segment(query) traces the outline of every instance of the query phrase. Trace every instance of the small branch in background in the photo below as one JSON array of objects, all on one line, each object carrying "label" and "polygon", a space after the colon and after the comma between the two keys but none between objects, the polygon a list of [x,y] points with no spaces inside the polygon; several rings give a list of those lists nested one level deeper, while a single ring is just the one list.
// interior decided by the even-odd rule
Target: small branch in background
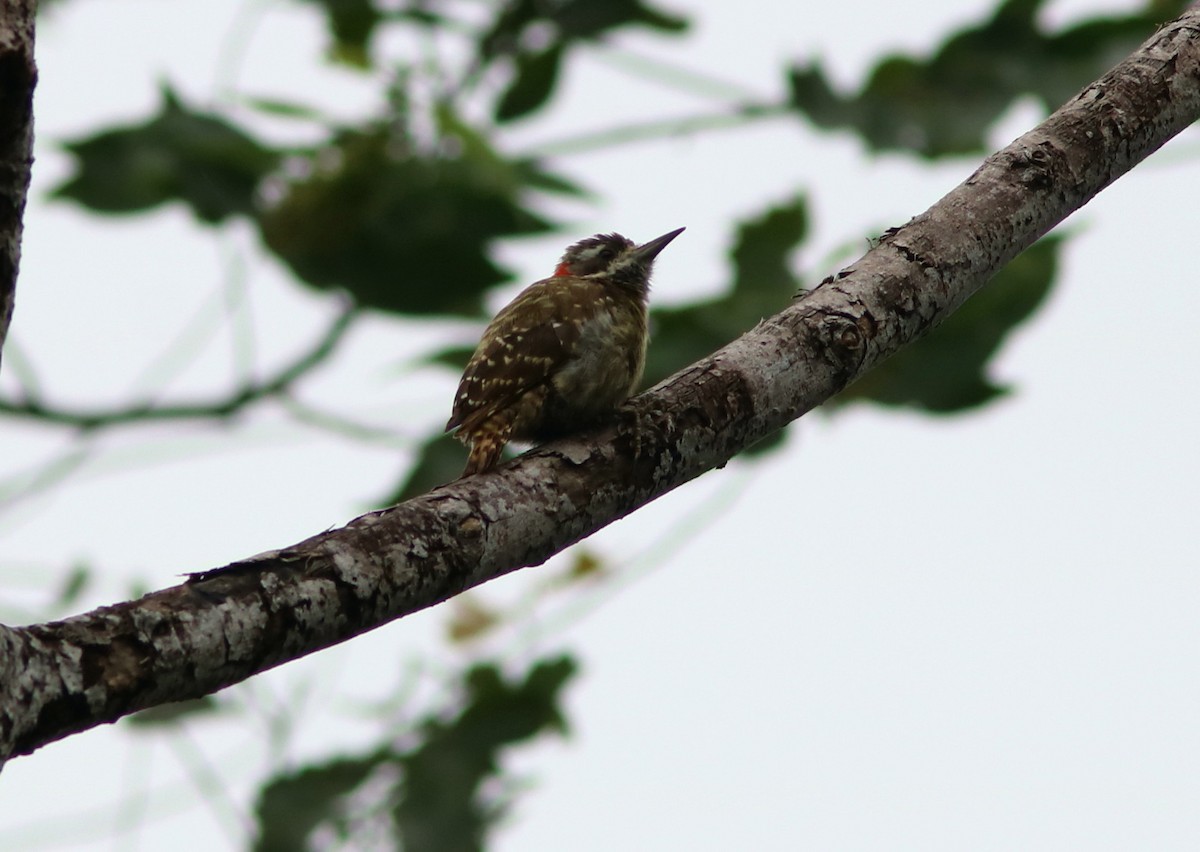
[{"label": "small branch in background", "polygon": [[616,48],[600,43],[592,56],[613,68],[651,82],[683,92],[715,100],[724,101],[736,106],[761,101],[759,95],[745,86],[704,73],[665,62],[660,59],[636,53],[624,47]]},{"label": "small branch in background", "polygon": [[357,422],[346,417],[318,409],[287,394],[280,395],[279,404],[297,422],[339,435],[363,443],[375,443],[398,448],[412,446],[418,441],[417,437],[403,434],[394,429],[379,427]]},{"label": "small branch in background", "polygon": [[[137,373],[127,391],[128,397],[140,399],[143,406],[153,405],[171,382],[191,366],[210,343],[220,328],[225,311],[223,305],[226,299],[222,292],[218,291],[211,294],[178,329],[172,336],[170,342]],[[243,375],[240,379],[244,383],[248,379]]]},{"label": "small branch in background", "polygon": [[732,128],[758,121],[790,115],[792,110],[784,104],[745,104],[734,109],[716,113],[706,113],[658,121],[638,122],[594,132],[587,132],[535,145],[525,153],[528,157],[541,158],[577,154],[599,149],[610,150],[616,146],[665,138],[684,136],[704,131]]},{"label": "small branch in background", "polygon": [[224,419],[234,416],[252,404],[264,399],[283,395],[296,383],[327,360],[333,353],[352,325],[358,314],[356,306],[346,305],[315,345],[272,377],[260,382],[250,381],[224,398],[197,402],[158,405],[151,403],[139,403],[120,408],[87,410],[46,405],[36,399],[14,400],[0,398],[0,414],[70,427],[89,432],[133,422],[194,419]]},{"label": "small branch in background", "polygon": [[214,77],[212,84],[215,100],[237,91],[239,79],[250,53],[250,46],[271,5],[268,0],[244,0],[229,25],[226,33],[219,45]]},{"label": "small branch in background", "polygon": [[231,848],[236,848],[243,837],[253,836],[255,825],[251,815],[243,811],[228,790],[220,770],[194,741],[185,724],[175,728],[174,735],[166,740],[199,796],[207,805],[214,822],[222,829]]},{"label": "small branch in background", "polygon": [[32,471],[13,475],[4,481],[0,481],[0,515],[17,504],[57,486],[77,471],[92,457],[94,448],[93,442],[74,442],[71,446],[61,453],[40,464]]},{"label": "small branch in background", "polygon": [[23,399],[40,399],[42,391],[41,383],[31,359],[20,345],[19,341],[14,338],[8,341],[4,351],[6,374],[14,379],[18,386],[18,392]]},{"label": "small branch in background", "polygon": [[233,380],[239,384],[252,380],[257,357],[257,350],[252,301],[248,284],[245,255],[234,245],[232,239],[221,240],[219,245],[225,270],[225,278],[222,295],[226,317],[229,324],[232,348]]}]

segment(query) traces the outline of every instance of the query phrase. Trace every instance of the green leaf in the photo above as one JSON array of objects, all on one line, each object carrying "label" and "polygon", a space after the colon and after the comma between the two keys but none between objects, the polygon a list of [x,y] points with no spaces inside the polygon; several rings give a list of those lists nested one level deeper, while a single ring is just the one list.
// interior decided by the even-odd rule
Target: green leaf
[{"label": "green leaf", "polygon": [[643,387],[653,386],[679,370],[711,354],[748,329],[741,324],[732,322],[726,306],[730,297],[726,296],[718,299],[675,307],[652,308],[650,316],[651,339],[648,349]]},{"label": "green leaf", "polygon": [[66,608],[76,603],[91,583],[92,577],[92,568],[85,563],[78,563],[70,569],[68,573],[63,579],[53,601],[52,606],[57,609]]},{"label": "green leaf", "polygon": [[555,45],[545,50],[537,52],[523,52],[517,55],[514,77],[502,96],[496,108],[495,117],[497,121],[503,123],[532,113],[544,105],[552,93],[557,80],[563,52],[562,45]]},{"label": "green leaf", "polygon": [[384,18],[372,0],[304,0],[324,8],[333,42],[329,52],[330,58],[347,65],[360,68],[370,68],[370,40],[377,26]]},{"label": "green leaf", "polygon": [[781,448],[785,442],[789,434],[789,430],[785,429],[782,429],[770,434],[743,450],[741,454],[741,458],[751,458],[755,456],[767,454]]},{"label": "green leaf", "polygon": [[1043,0],[1008,0],[984,23],[969,27],[951,36],[931,57],[891,56],[880,61],[859,93],[843,96],[833,91],[819,63],[793,67],[789,74],[792,105],[820,127],[853,129],[873,150],[909,150],[930,158],[984,150],[988,130],[1016,99],[1032,94],[1048,109],[1055,109],[1140,44],[1161,21],[1178,13],[1185,3],[1149,3],[1144,11],[1124,17],[1091,19],[1057,34],[1046,34],[1037,21]]},{"label": "green leaf", "polygon": [[580,198],[595,198],[594,194],[575,183],[561,176],[545,171],[536,160],[519,160],[512,163],[515,175],[521,183],[531,188],[546,192]]},{"label": "green leaf", "polygon": [[470,358],[474,354],[475,346],[452,346],[432,353],[422,358],[420,363],[445,367],[456,373],[462,373]]},{"label": "green leaf", "polygon": [[1044,238],[1018,257],[938,328],[876,367],[827,404],[827,408],[861,401],[896,407],[902,406],[940,414],[965,411],[994,400],[1010,390],[993,382],[987,375],[987,363],[1011,333],[1035,313],[1051,289],[1057,269],[1058,252],[1063,240],[1059,235]]},{"label": "green leaf", "polygon": [[431,721],[425,727],[425,743],[404,758],[404,793],[392,812],[406,852],[437,852],[448,849],[481,849],[486,829],[503,814],[508,802],[498,796],[489,801],[479,794],[484,781],[499,773],[501,750],[549,730],[565,732],[566,724],[559,707],[561,689],[577,670],[573,659],[564,657],[539,662],[521,682],[509,682],[494,665],[479,665],[467,674],[468,702],[459,716],[450,722]]},{"label": "green leaf", "polygon": [[259,113],[273,117],[295,119],[314,122],[326,122],[326,116],[317,108],[291,100],[262,97],[253,97],[247,96],[238,98],[238,103]]},{"label": "green leaf", "polygon": [[178,725],[181,720],[198,715],[208,715],[218,711],[221,707],[212,695],[198,698],[168,703],[140,711],[126,718],[126,723],[136,728],[170,727]]},{"label": "green leaf", "polygon": [[443,434],[430,439],[421,446],[416,462],[401,485],[383,501],[381,505],[393,505],[427,492],[437,486],[454,481],[460,477],[466,463],[467,455],[465,447],[451,435]]},{"label": "green leaf", "polygon": [[201,221],[215,223],[234,215],[253,213],[256,189],[264,176],[278,165],[279,153],[260,144],[243,131],[214,115],[190,109],[168,88],[163,90],[163,104],[157,116],[142,124],[113,128],[83,139],[67,142],[65,147],[75,160],[75,173],[51,192],[54,198],[71,200],[102,213],[140,213],[171,201],[184,201]]},{"label": "green leaf", "polygon": [[639,26],[670,33],[678,33],[687,29],[687,19],[660,10],[636,0],[569,0],[554,5],[552,18],[566,39],[598,39],[612,30],[622,27]]},{"label": "green leaf", "polygon": [[257,852],[288,852],[310,848],[307,842],[313,831],[324,823],[339,823],[342,818],[344,799],[367,779],[376,768],[392,759],[390,752],[381,752],[362,757],[338,759],[293,773],[277,776],[266,785],[260,793],[256,809],[258,832],[254,847]]},{"label": "green leaf", "polygon": [[500,758],[504,750],[547,731],[565,732],[566,725],[560,709],[562,689],[575,672],[575,662],[567,655],[537,661],[523,678],[506,679],[495,665],[477,665],[463,674],[463,696],[451,700],[460,707],[456,715],[431,712],[416,731],[405,731],[404,740],[418,740],[406,753],[389,747],[358,757],[343,757],[277,776],[261,790],[256,807],[258,834],[254,848],[262,852],[310,849],[316,829],[331,830],[337,838],[360,849],[362,837],[395,835],[395,846],[409,851],[481,849],[485,833],[509,803],[499,795],[507,786],[497,782],[491,794],[483,785],[488,780],[504,781]]},{"label": "green leaf", "polygon": [[737,241],[732,252],[735,274],[731,307],[736,307],[744,322],[752,323],[780,311],[801,287],[790,268],[789,258],[808,235],[807,204],[800,195],[791,201],[767,211],[761,218],[744,223],[740,228]]},{"label": "green leaf", "polygon": [[520,52],[529,31],[548,30],[556,34],[563,47],[574,41],[599,39],[614,30],[625,27],[639,26],[666,32],[677,33],[687,29],[687,19],[664,12],[636,0],[558,0],[552,3],[541,0],[517,0],[508,4],[480,39],[479,54],[485,61]]},{"label": "green leaf", "polygon": [[524,206],[530,164],[517,168],[494,152],[480,133],[443,114],[440,125],[444,143],[438,152],[419,151],[396,128],[348,132],[313,158],[314,174],[290,186],[281,202],[261,215],[259,222],[265,242],[305,283],[320,289],[340,288],[349,292],[360,305],[394,313],[479,315],[485,290],[509,278],[509,273],[491,261],[491,243],[501,237],[549,231],[550,224]]}]

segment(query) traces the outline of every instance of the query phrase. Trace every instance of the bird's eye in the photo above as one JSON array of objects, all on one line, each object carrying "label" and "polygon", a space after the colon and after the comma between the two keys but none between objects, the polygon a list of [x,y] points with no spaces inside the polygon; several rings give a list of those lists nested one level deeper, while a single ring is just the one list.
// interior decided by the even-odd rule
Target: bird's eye
[{"label": "bird's eye", "polygon": [[611,260],[615,256],[615,252],[610,248],[606,248],[600,251],[599,258],[606,260]]}]

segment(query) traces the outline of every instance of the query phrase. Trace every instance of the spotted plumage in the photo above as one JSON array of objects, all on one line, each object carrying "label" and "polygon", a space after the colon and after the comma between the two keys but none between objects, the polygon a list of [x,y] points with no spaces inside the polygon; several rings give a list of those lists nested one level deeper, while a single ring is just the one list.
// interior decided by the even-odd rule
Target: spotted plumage
[{"label": "spotted plumage", "polygon": [[461,379],[446,430],[457,429],[457,437],[471,448],[464,476],[492,469],[508,441],[544,441],[576,431],[614,409],[635,390],[643,372],[647,338],[646,306],[652,265],[657,254],[681,232],[681,228],[639,246],[619,234],[601,234],[577,242],[566,250],[552,276],[532,284],[496,315],[486,330]]}]

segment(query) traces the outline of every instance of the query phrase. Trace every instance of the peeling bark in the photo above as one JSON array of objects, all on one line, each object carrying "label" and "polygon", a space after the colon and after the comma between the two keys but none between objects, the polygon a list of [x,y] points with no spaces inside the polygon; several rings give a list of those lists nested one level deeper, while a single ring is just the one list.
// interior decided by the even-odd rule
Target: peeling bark
[{"label": "peeling bark", "polygon": [[34,62],[34,21],[37,5],[36,0],[0,0],[0,354],[6,339],[14,308],[24,210],[31,174],[33,129],[32,98],[36,80],[36,68]]},{"label": "peeling bark", "polygon": [[887,233],[867,255],[717,353],[668,379],[633,402],[628,414],[602,429],[541,447],[493,472],[461,480],[292,546],[193,576],[181,585],[60,622],[17,629],[0,628],[0,754],[27,754],[45,743],[156,704],[200,696],[404,616],[521,567],[531,566],[713,467],[830,398],[867,370],[938,324],[1017,254],[1200,116],[1200,9],[1196,7],[1155,34],[1140,50],[1029,133],[991,157],[967,180],[922,215]]}]

